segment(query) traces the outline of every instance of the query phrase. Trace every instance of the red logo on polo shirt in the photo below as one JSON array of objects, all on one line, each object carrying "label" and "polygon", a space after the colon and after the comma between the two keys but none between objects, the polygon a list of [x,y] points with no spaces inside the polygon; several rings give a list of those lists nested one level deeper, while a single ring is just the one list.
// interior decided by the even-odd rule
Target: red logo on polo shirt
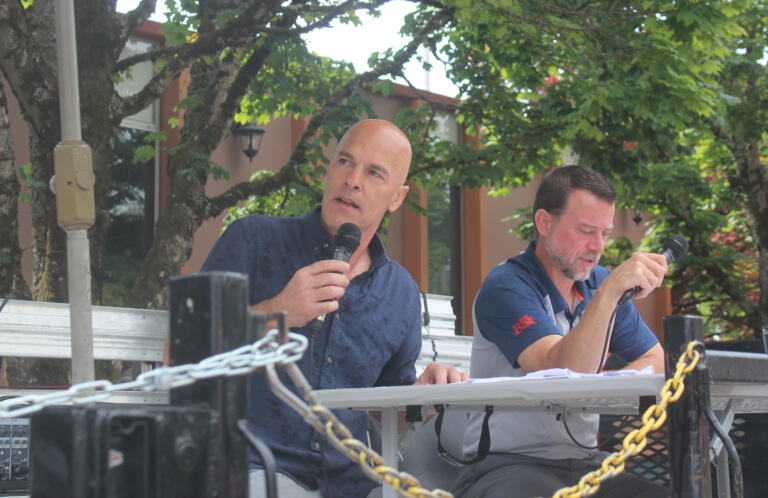
[{"label": "red logo on polo shirt", "polygon": [[519,335],[523,330],[536,323],[530,316],[526,315],[517,320],[513,327],[514,332],[515,330],[515,335]]}]

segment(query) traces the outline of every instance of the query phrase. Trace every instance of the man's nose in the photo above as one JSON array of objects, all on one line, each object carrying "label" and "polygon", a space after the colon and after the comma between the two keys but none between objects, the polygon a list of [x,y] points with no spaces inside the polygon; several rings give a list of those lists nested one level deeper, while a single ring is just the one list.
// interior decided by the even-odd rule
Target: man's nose
[{"label": "man's nose", "polygon": [[359,189],[361,185],[362,181],[362,173],[361,168],[355,167],[350,169],[348,174],[345,180],[345,184],[349,187],[353,189]]},{"label": "man's nose", "polygon": [[594,252],[602,254],[604,250],[606,240],[602,233],[598,232],[593,235],[589,239],[587,248],[590,252]]}]

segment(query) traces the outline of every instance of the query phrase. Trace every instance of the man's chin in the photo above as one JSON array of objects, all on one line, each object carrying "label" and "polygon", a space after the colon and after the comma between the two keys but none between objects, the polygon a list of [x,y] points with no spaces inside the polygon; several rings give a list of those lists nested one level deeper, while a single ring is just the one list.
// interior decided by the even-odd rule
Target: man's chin
[{"label": "man's chin", "polygon": [[562,271],[564,272],[565,276],[572,280],[577,281],[584,281],[588,279],[591,274],[592,268],[588,270],[579,271],[567,270]]}]

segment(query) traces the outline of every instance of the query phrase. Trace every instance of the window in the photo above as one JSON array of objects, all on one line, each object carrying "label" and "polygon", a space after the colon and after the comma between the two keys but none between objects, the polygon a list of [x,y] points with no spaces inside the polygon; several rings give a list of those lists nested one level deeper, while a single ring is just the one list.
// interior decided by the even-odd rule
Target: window
[{"label": "window", "polygon": [[[108,209],[111,219],[108,233],[105,260],[105,275],[102,301],[104,305],[124,306],[143,259],[153,242],[154,226],[158,212],[156,197],[158,182],[158,143],[147,143],[145,139],[148,133],[159,129],[158,103],[154,102],[145,109],[123,120],[113,142],[113,153],[110,168],[111,179],[108,197]],[[130,95],[139,91],[152,78],[153,68],[151,62],[143,62],[133,67],[129,75],[118,84],[117,92],[122,96]],[[148,41],[130,39],[121,56],[125,57],[144,52],[152,46]],[[134,154],[137,149],[145,145],[155,146],[155,156],[142,164],[134,163]]]},{"label": "window", "polygon": [[[429,293],[452,296],[453,311],[456,316],[456,330],[460,334],[462,319],[462,279],[461,232],[461,186],[431,185],[427,187],[428,249]],[[434,133],[441,138],[455,142],[460,141],[459,126],[452,114],[445,112],[438,112],[436,118],[438,126]]]}]

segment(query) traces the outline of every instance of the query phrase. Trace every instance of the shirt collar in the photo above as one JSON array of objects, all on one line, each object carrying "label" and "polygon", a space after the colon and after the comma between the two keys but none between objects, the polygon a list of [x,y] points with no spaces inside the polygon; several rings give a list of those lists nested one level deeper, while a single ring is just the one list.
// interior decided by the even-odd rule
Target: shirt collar
[{"label": "shirt collar", "polygon": [[[301,220],[301,224],[302,232],[301,237],[306,247],[312,247],[318,255],[318,259],[328,259],[332,257],[333,250],[330,237],[325,230],[320,222],[320,218],[321,206],[317,206],[306,214]],[[386,252],[383,244],[378,234],[375,234],[368,246],[371,263],[370,271],[376,270],[386,262],[387,258]]]}]

